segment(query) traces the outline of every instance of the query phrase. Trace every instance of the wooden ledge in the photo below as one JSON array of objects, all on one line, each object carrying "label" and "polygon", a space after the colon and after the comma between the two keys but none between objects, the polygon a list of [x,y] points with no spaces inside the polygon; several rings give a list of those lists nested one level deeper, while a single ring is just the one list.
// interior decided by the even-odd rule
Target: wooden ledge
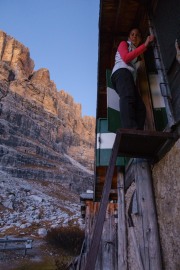
[{"label": "wooden ledge", "polygon": [[118,129],[116,135],[120,137],[119,144],[118,156],[129,157],[139,158],[154,159],[159,159],[160,156],[165,154],[170,148],[175,141],[175,136],[173,133],[169,132],[147,131],[142,130],[124,129]]}]

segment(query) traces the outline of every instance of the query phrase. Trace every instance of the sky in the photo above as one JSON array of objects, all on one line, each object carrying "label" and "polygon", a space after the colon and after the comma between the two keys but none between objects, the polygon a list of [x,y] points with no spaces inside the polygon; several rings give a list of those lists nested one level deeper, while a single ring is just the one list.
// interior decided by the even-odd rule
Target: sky
[{"label": "sky", "polygon": [[62,89],[70,94],[74,98],[74,102],[82,104],[82,115],[96,116],[97,79],[98,53],[98,32],[99,10],[99,0],[0,0],[0,8],[1,12],[0,19],[0,29],[16,39],[29,49],[31,58],[35,65],[34,69],[35,71],[41,68],[46,68],[49,70],[51,79],[56,85],[58,91]]}]

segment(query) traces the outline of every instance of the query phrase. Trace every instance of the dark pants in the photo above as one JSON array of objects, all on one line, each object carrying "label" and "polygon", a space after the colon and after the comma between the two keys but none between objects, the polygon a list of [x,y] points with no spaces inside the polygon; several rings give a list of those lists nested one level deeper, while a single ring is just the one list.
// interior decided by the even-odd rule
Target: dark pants
[{"label": "dark pants", "polygon": [[138,90],[135,85],[133,77],[131,73],[128,69],[124,68],[120,69],[119,69],[114,73],[113,74],[111,78],[114,88],[118,94],[120,98],[120,111],[122,124],[122,128],[134,129],[138,129],[143,130],[146,116],[146,109]]}]

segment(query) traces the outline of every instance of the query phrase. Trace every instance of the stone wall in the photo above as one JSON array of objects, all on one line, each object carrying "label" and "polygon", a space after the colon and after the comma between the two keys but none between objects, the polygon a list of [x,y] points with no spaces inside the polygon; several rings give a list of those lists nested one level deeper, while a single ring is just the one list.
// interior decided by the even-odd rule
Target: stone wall
[{"label": "stone wall", "polygon": [[179,201],[180,197],[180,170],[179,166],[180,149],[180,140],[178,140],[174,146],[164,158],[154,166],[153,171],[153,178],[156,204],[158,219],[160,235],[161,244],[163,260],[165,270],[176,270],[180,269],[180,262],[179,257],[180,243],[179,239],[180,231],[180,220],[179,216],[180,212],[180,205]]}]

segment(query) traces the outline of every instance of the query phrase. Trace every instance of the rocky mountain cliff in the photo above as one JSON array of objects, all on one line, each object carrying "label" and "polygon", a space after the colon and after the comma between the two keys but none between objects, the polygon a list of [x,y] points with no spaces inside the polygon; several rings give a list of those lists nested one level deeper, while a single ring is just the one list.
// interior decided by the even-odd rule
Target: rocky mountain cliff
[{"label": "rocky mountain cliff", "polygon": [[[67,196],[74,193],[78,194],[88,189],[93,189],[93,175],[95,132],[95,118],[88,116],[81,117],[81,105],[74,102],[73,97],[68,94],[64,90],[58,91],[55,84],[50,78],[50,74],[48,70],[43,68],[34,72],[34,63],[30,56],[29,50],[22,44],[2,31],[0,31],[0,156],[1,186],[5,185],[6,178],[11,177],[15,179],[21,179],[27,183],[44,186],[57,186],[57,191],[61,188],[66,189]],[[8,187],[5,192],[11,197],[16,195],[12,188]],[[7,200],[2,193],[0,196],[1,205],[7,206]],[[11,208],[16,207],[11,203]],[[5,174],[7,177],[1,177]]]}]

